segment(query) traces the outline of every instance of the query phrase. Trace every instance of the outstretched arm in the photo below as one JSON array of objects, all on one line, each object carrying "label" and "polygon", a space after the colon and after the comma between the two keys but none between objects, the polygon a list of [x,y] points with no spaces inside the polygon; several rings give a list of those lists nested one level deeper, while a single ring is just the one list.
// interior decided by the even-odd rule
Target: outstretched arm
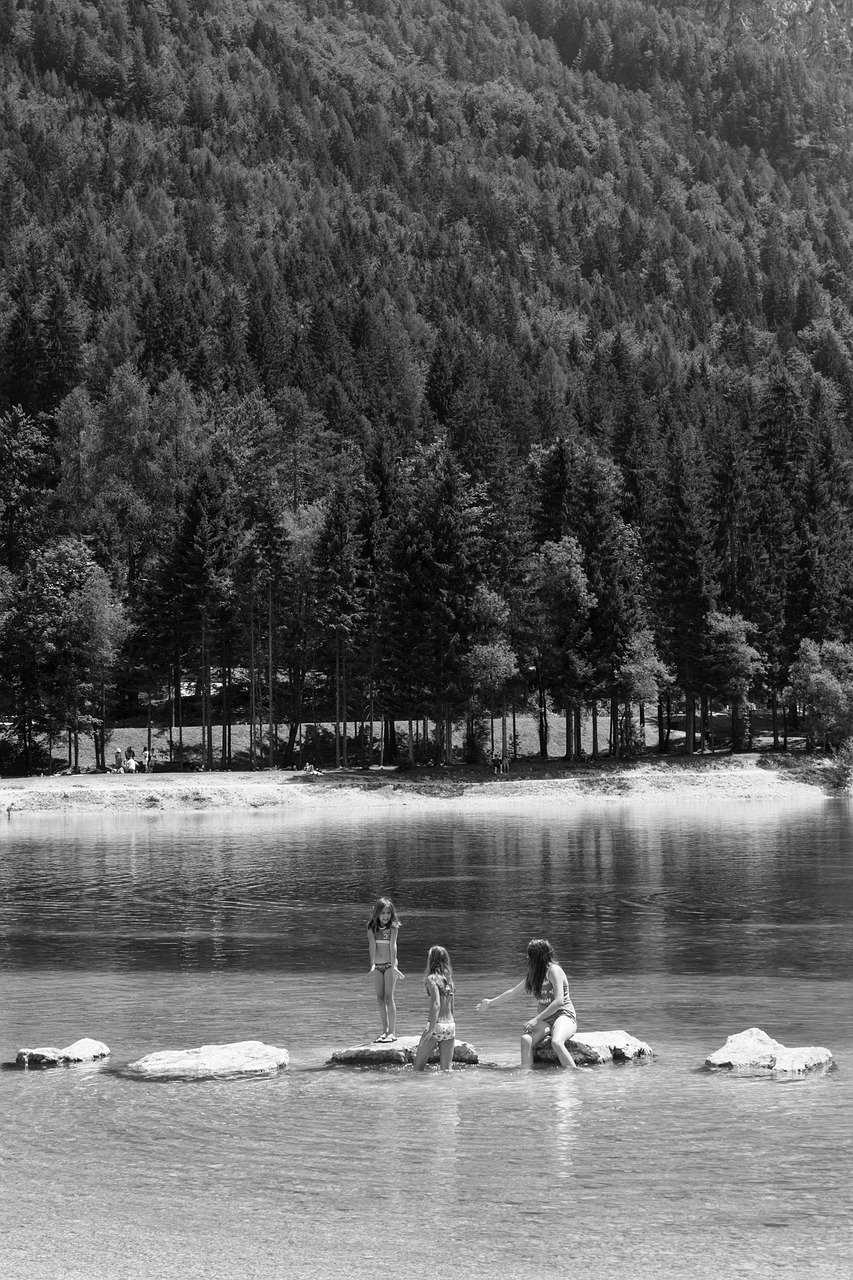
[{"label": "outstretched arm", "polygon": [[476,1011],[483,1011],[497,1004],[502,1003],[524,990],[526,979],[522,979],[518,984],[494,998],[485,998],[476,1005]]}]

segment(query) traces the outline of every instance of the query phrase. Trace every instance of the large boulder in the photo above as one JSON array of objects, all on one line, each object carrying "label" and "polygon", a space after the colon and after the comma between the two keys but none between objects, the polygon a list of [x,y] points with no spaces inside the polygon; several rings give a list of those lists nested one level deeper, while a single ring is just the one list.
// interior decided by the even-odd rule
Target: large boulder
[{"label": "large boulder", "polygon": [[759,1028],[755,1027],[729,1036],[724,1046],[713,1053],[705,1061],[705,1067],[774,1073],[779,1074],[803,1074],[810,1070],[830,1065],[833,1060],[831,1051],[824,1047],[811,1046],[790,1048],[773,1039]]},{"label": "large boulder", "polygon": [[258,1040],[223,1044],[212,1044],[190,1049],[154,1052],[128,1065],[127,1070],[138,1075],[157,1078],[194,1079],[209,1077],[273,1075],[290,1063],[287,1049],[267,1045]]},{"label": "large boulder", "polygon": [[[606,1062],[649,1059],[655,1055],[649,1045],[635,1038],[623,1030],[607,1031],[578,1033],[566,1043],[568,1049],[577,1064],[594,1065]],[[557,1063],[557,1057],[548,1038],[534,1049],[534,1061]]]},{"label": "large boulder", "polygon": [[[331,1063],[337,1065],[384,1066],[389,1065],[405,1065],[413,1062],[420,1039],[420,1036],[402,1036],[392,1043],[370,1043],[354,1046],[336,1051],[332,1054]],[[470,1065],[479,1063],[479,1056],[476,1050],[470,1043],[456,1040],[454,1044],[453,1062]],[[429,1062],[439,1062],[439,1056],[437,1048],[430,1057]]]},{"label": "large boulder", "polygon": [[63,1049],[52,1047],[22,1048],[16,1053],[15,1066],[22,1068],[46,1068],[94,1061],[110,1056],[110,1049],[105,1044],[90,1038],[82,1038]]}]

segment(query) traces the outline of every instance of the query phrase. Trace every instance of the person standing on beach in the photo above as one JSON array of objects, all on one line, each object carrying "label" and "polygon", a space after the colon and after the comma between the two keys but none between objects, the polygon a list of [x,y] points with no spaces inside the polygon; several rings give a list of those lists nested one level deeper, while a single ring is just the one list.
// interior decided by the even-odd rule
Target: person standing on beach
[{"label": "person standing on beach", "polygon": [[429,1020],[416,1051],[414,1071],[423,1071],[437,1044],[441,1071],[451,1071],[456,1031],[453,1011],[454,985],[450,958],[446,948],[439,946],[432,946],[428,955],[424,984],[430,999]]},{"label": "person standing on beach", "polygon": [[482,1000],[476,1007],[478,1012],[509,999],[523,990],[537,999],[538,1008],[536,1016],[526,1023],[521,1039],[521,1066],[526,1069],[533,1068],[533,1049],[550,1034],[552,1047],[562,1068],[576,1068],[576,1064],[565,1044],[577,1031],[577,1016],[569,994],[568,978],[555,957],[554,949],[547,939],[534,939],[529,942],[527,949],[528,968],[526,977],[515,986],[495,998]]},{"label": "person standing on beach", "polygon": [[383,1030],[373,1043],[389,1043],[396,1040],[396,1007],[394,999],[394,990],[397,978],[404,979],[397,967],[397,939],[400,922],[394,903],[390,898],[382,897],[375,902],[372,914],[367,926],[367,933],[371,967],[369,972],[374,978],[376,997],[379,1007]]}]

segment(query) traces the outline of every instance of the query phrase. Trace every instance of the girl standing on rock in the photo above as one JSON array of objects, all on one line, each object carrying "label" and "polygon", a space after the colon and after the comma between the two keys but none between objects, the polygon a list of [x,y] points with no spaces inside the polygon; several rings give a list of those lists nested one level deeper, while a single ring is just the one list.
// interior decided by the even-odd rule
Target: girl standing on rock
[{"label": "girl standing on rock", "polygon": [[429,951],[424,980],[424,984],[430,999],[429,1021],[421,1037],[414,1061],[414,1071],[423,1071],[437,1044],[442,1071],[451,1071],[455,1041],[455,1026],[453,1010],[454,986],[450,957],[446,949],[440,946],[432,946]]},{"label": "girl standing on rock", "polygon": [[388,1043],[396,1041],[396,1007],[394,999],[394,988],[398,977],[402,980],[404,975],[397,969],[397,938],[400,922],[394,904],[390,898],[382,897],[376,901],[371,918],[366,926],[371,966],[369,973],[374,977],[376,997],[380,1012],[383,1030],[373,1043]]},{"label": "girl standing on rock", "polygon": [[533,939],[527,946],[527,976],[515,986],[495,998],[482,1000],[476,1007],[477,1011],[483,1011],[514,996],[523,990],[537,999],[537,1015],[526,1023],[521,1039],[521,1064],[523,1068],[531,1068],[533,1064],[533,1049],[550,1034],[552,1047],[562,1068],[575,1068],[576,1064],[565,1044],[577,1031],[577,1016],[569,994],[568,978],[558,962],[550,942],[544,939]]}]

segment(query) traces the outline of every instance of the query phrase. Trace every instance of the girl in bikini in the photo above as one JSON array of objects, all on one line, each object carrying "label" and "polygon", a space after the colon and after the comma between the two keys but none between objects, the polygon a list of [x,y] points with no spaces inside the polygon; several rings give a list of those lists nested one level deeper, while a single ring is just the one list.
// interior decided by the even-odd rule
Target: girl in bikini
[{"label": "girl in bikini", "polygon": [[428,954],[424,984],[430,999],[429,1022],[422,1035],[416,1053],[414,1064],[414,1071],[423,1071],[437,1043],[442,1071],[451,1071],[455,1038],[455,1026],[453,1010],[454,985],[450,958],[446,949],[440,946],[432,946]]},{"label": "girl in bikini", "polygon": [[394,989],[397,978],[404,979],[397,967],[397,938],[400,922],[393,902],[387,896],[376,900],[371,918],[367,926],[367,933],[371,966],[369,973],[373,975],[377,1002],[379,1006],[383,1030],[373,1043],[388,1043],[396,1040],[396,1006],[394,1000]]},{"label": "girl in bikini", "polygon": [[533,1049],[550,1034],[552,1047],[562,1068],[575,1068],[576,1064],[565,1044],[577,1031],[577,1016],[569,994],[569,985],[565,972],[557,961],[553,947],[546,939],[533,939],[527,946],[528,968],[526,978],[512,988],[495,998],[482,1000],[476,1007],[478,1012],[507,1000],[523,990],[537,999],[538,1009],[536,1016],[526,1023],[521,1039],[521,1064],[523,1068],[531,1068],[533,1064]]}]

